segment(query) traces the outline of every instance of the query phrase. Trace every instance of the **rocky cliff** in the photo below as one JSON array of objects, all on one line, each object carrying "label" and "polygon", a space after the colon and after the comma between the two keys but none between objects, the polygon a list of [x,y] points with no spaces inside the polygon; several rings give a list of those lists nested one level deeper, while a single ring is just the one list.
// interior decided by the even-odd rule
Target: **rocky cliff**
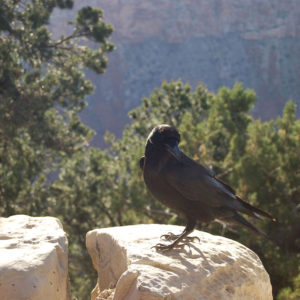
[{"label": "rocky cliff", "polygon": [[162,240],[160,236],[169,232],[176,234],[184,231],[182,226],[151,224],[141,225],[96,229],[86,233],[86,245],[98,275],[97,284],[91,295],[91,300],[137,300],[141,299],[148,300],[161,300],[165,299],[182,300],[186,299],[193,300],[199,299],[206,300],[272,300],[272,289],[269,277],[257,255],[244,246],[232,240],[195,230],[190,236],[196,236],[201,240],[186,244],[185,248],[160,253],[151,247],[160,242],[170,243]]},{"label": "rocky cliff", "polygon": [[52,19],[52,28],[55,33],[66,30],[65,24],[79,7],[86,5],[98,6],[104,10],[104,19],[116,28],[111,38],[117,48],[109,57],[110,61],[106,74],[100,76],[88,75],[97,87],[95,94],[89,97],[89,106],[82,115],[84,121],[98,132],[98,137],[94,141],[95,145],[106,128],[119,134],[127,120],[127,111],[139,104],[143,95],[148,96],[154,88],[159,86],[164,79],[168,80],[181,78],[184,82],[188,82],[194,87],[202,82],[211,90],[215,91],[222,85],[231,86],[237,81],[243,82],[246,87],[254,88],[258,96],[258,102],[253,112],[257,116],[267,119],[280,113],[285,101],[291,98],[299,103],[300,85],[300,4],[298,0],[281,1],[277,0],[167,0],[163,1],[119,0],[85,0],[75,3],[73,11],[56,11]]}]

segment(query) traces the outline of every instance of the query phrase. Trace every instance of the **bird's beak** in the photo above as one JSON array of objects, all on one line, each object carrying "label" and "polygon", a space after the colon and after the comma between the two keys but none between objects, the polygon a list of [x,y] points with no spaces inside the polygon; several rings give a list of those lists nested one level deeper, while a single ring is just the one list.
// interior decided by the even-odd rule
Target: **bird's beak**
[{"label": "bird's beak", "polygon": [[167,144],[164,144],[166,150],[178,160],[180,161],[181,159],[181,152],[177,144],[174,146],[173,147]]}]

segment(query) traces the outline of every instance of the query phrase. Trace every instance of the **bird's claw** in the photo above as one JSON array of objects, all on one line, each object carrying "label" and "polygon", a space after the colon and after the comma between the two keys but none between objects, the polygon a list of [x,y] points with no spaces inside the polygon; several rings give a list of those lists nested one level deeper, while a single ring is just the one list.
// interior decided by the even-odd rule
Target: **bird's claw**
[{"label": "bird's claw", "polygon": [[[177,239],[181,235],[176,235],[170,232],[166,234],[165,234],[160,237],[162,239],[164,239],[168,241],[173,241]],[[199,237],[195,236],[191,237],[187,236],[188,237],[184,237],[183,236],[182,241],[193,242],[197,241],[197,239],[199,243],[200,241]]]},{"label": "bird's claw", "polygon": [[197,241],[200,242],[200,238],[196,236],[191,236],[193,237],[186,237],[182,240],[185,240],[189,242],[193,242]]},{"label": "bird's claw", "polygon": [[180,236],[178,235],[176,235],[171,232],[168,232],[168,233],[161,236],[160,238],[163,239],[170,241],[175,240]]},{"label": "bird's claw", "polygon": [[174,243],[167,245],[159,243],[154,246],[150,248],[154,248],[158,251],[165,252],[165,251],[169,251],[174,249],[178,249],[183,250],[185,246],[191,247],[190,246],[188,243],[172,244]]}]

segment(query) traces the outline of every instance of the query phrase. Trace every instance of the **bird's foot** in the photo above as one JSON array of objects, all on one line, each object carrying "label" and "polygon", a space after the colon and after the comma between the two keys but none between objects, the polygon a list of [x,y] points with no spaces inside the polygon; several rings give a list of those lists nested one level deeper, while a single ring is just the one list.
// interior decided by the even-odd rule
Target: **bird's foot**
[{"label": "bird's foot", "polygon": [[[179,238],[180,236],[181,235],[176,235],[171,232],[170,232],[166,234],[165,234],[160,237],[162,239],[164,239],[168,241],[173,241]],[[194,242],[198,240],[199,243],[200,241],[201,240],[197,237],[195,236],[191,237],[188,236],[184,237],[180,240],[187,242]]]},{"label": "bird's foot", "polygon": [[158,251],[164,252],[169,251],[174,249],[178,249],[183,250],[185,246],[191,247],[190,246],[188,243],[179,243],[181,244],[176,243],[172,243],[168,245],[163,244],[159,243],[154,246],[151,248],[155,248]]}]

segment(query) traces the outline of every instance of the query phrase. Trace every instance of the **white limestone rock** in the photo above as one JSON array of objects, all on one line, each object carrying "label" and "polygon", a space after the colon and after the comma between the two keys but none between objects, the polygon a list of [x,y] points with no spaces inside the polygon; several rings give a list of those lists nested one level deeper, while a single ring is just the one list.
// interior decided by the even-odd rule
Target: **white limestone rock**
[{"label": "white limestone rock", "polygon": [[6,218],[0,218],[0,300],[55,300],[63,300],[70,299],[69,283],[68,276],[68,245],[66,235],[59,220],[52,217],[31,217],[23,215],[17,215]]},{"label": "white limestone rock", "polygon": [[108,299],[121,300],[136,300],[177,299],[192,300],[196,299],[207,300],[272,300],[272,291],[269,276],[257,255],[248,248],[233,240],[199,231],[195,231],[190,235],[199,237],[200,242],[196,241],[186,246],[184,250],[174,250],[167,252],[157,252],[152,246],[158,243],[170,243],[161,240],[160,236],[169,232],[176,234],[181,233],[184,228],[180,226],[148,224],[150,225],[137,225],[93,230],[87,233],[86,244],[94,266],[98,273],[97,285],[92,293],[92,300]]}]

